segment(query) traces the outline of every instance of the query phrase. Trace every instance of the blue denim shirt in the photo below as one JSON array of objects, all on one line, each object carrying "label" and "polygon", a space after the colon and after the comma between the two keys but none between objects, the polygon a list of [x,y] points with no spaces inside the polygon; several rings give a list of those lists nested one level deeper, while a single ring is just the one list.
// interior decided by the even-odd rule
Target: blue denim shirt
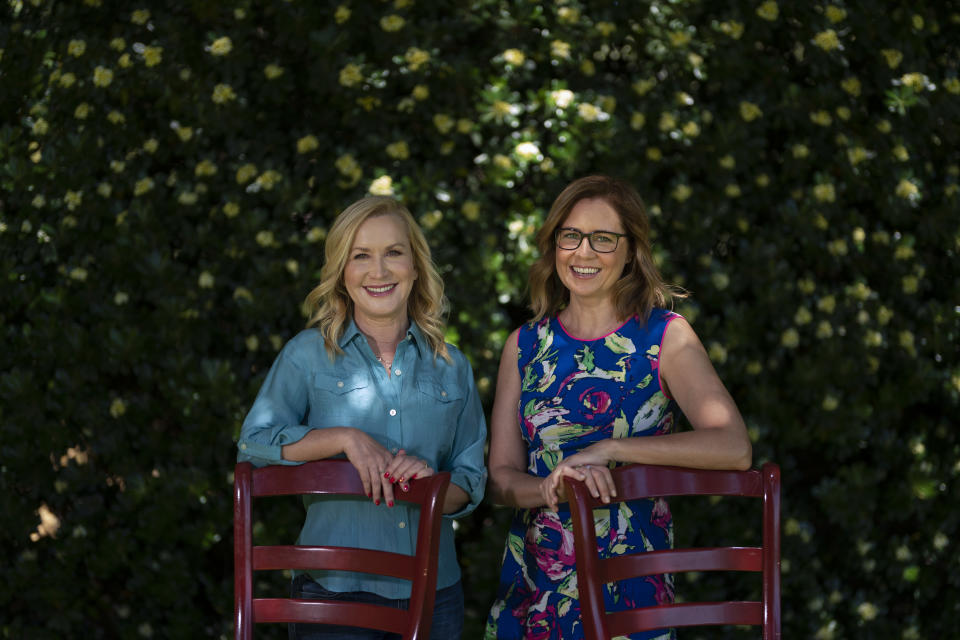
[{"label": "blue denim shirt", "polygon": [[[361,429],[393,453],[401,449],[428,462],[433,469],[451,472],[451,481],[470,495],[470,501],[461,511],[444,517],[440,537],[438,589],[453,585],[461,578],[454,547],[453,519],[471,512],[482,499],[486,481],[484,458],[486,425],[470,364],[461,352],[448,344],[452,364],[435,355],[414,322],[397,348],[390,377],[376,359],[365,337],[351,321],[339,344],[345,353],[330,362],[319,329],[304,330],[287,343],[273,364],[243,424],[238,444],[238,461],[251,460],[256,466],[297,463],[282,459],[281,446],[299,441],[312,429],[347,426]],[[375,506],[370,499],[305,496],[306,518],[297,543],[360,547],[412,554],[416,543],[418,508],[397,501],[394,507]],[[310,572],[329,591],[369,591],[388,598],[409,598],[411,583],[398,579],[345,572]]]}]

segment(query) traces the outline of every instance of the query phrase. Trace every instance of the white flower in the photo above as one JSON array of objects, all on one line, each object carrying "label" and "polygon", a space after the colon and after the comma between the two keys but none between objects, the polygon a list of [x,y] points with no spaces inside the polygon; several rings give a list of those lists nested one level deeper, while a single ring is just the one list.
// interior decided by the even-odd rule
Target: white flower
[{"label": "white flower", "polygon": [[392,182],[392,178],[388,175],[384,175],[374,180],[371,184],[368,190],[372,195],[389,196],[394,195],[394,192]]},{"label": "white flower", "polygon": [[523,52],[514,48],[503,51],[502,56],[506,62],[514,66],[519,66],[523,64],[525,60],[525,56]]},{"label": "white flower", "polygon": [[215,40],[209,47],[210,53],[216,56],[223,56],[228,54],[232,49],[232,41],[228,36],[224,36]]},{"label": "white flower", "polygon": [[539,159],[540,154],[540,150],[537,145],[531,142],[522,142],[515,147],[515,152],[517,156],[524,160],[530,160]]},{"label": "white flower", "polygon": [[560,108],[563,109],[567,108],[572,102],[575,96],[572,91],[565,89],[552,91],[550,95],[555,104]]}]

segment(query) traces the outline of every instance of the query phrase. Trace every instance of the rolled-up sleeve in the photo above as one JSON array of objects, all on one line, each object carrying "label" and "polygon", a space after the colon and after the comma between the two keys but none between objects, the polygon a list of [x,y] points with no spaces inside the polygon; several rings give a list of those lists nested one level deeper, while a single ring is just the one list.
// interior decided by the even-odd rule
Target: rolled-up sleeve
[{"label": "rolled-up sleeve", "polygon": [[457,422],[454,442],[449,459],[442,467],[451,471],[451,483],[461,487],[469,496],[469,501],[460,511],[444,516],[450,518],[459,518],[472,512],[480,503],[484,495],[487,477],[487,471],[484,461],[484,452],[486,440],[486,425],[482,407],[470,364],[462,354],[458,354],[462,359],[459,382],[465,393],[465,402]]},{"label": "rolled-up sleeve", "polygon": [[292,340],[281,352],[271,367],[250,410],[243,423],[238,443],[238,461],[250,461],[256,466],[275,464],[291,465],[300,463],[282,459],[281,447],[301,440],[312,427],[302,424],[308,409],[308,373],[295,362],[295,345]]}]

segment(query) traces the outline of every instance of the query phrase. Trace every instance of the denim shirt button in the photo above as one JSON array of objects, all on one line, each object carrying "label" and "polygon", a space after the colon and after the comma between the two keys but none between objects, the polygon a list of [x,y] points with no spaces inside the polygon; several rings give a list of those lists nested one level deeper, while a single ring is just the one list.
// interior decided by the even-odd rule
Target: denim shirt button
[{"label": "denim shirt button", "polygon": [[402,529],[405,528],[406,524],[405,522],[400,522],[398,525],[398,527]]},{"label": "denim shirt button", "polygon": [[392,409],[389,411],[389,415],[392,416],[396,416],[397,412],[396,409]]}]

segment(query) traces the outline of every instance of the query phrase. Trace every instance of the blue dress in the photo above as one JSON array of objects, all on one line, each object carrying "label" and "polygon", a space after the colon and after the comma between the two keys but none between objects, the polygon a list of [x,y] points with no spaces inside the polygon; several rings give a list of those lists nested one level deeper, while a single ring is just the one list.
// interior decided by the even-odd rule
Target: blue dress
[{"label": "blue dress", "polygon": [[[522,379],[519,422],[529,455],[528,472],[544,478],[563,459],[602,439],[660,435],[672,432],[678,407],[661,389],[658,368],[660,347],[667,324],[678,315],[662,309],[653,309],[647,323],[635,316],[609,335],[593,340],[580,340],[568,334],[557,316],[521,327],[518,340],[518,365]],[[487,639],[577,640],[583,637],[579,606],[571,519],[567,504],[561,504],[557,514],[547,508],[517,509],[507,539],[497,597],[489,613],[485,635]],[[672,515],[665,499],[646,499],[613,505],[593,511],[600,556],[604,557],[673,547]],[[605,587],[604,594],[608,611],[673,602],[673,583],[670,575],[641,576]],[[631,639],[675,638],[674,630],[663,630],[630,635]]]}]

